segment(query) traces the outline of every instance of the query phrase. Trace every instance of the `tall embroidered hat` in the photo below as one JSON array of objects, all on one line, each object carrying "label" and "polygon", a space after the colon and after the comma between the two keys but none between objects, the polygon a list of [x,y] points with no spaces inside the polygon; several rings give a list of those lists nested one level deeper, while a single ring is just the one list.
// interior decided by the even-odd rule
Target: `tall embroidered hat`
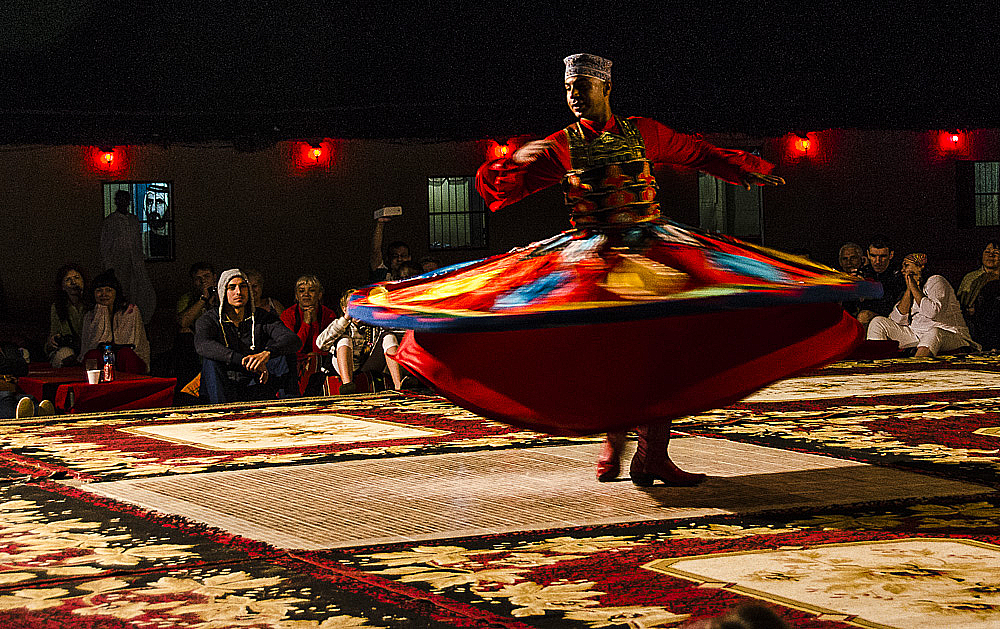
[{"label": "tall embroidered hat", "polygon": [[565,69],[565,79],[575,76],[589,76],[607,82],[611,82],[611,69],[612,61],[592,54],[581,53],[568,56],[564,59]]}]

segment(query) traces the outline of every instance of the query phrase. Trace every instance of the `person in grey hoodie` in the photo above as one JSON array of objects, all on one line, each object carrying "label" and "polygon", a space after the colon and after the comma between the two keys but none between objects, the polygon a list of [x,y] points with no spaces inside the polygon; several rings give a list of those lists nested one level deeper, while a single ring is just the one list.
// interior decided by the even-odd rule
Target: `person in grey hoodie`
[{"label": "person in grey hoodie", "polygon": [[292,355],[299,349],[301,342],[297,335],[290,330],[272,313],[254,306],[247,276],[238,269],[230,269],[221,274],[218,282],[219,310],[205,312],[195,323],[195,348],[202,361],[200,395],[212,403],[272,399],[283,389],[291,393],[295,389],[288,386],[289,366],[287,356]]}]

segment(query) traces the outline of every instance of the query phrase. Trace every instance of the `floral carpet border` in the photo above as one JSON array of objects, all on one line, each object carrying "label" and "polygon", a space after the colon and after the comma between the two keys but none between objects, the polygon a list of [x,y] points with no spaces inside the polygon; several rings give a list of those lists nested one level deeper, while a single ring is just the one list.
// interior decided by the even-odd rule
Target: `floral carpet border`
[{"label": "floral carpet border", "polygon": [[[246,403],[223,407],[198,407],[75,417],[67,422],[58,417],[18,424],[0,424],[0,476],[68,476],[85,482],[327,462],[355,459],[576,443],[594,439],[548,436],[488,420],[457,407],[437,396],[389,393],[371,395],[309,398],[267,403]],[[142,434],[176,425],[201,426],[220,425],[219,430],[240,430],[233,419],[267,423],[283,441],[274,447],[265,435],[252,449],[219,449]],[[318,413],[337,419],[345,431],[354,423],[363,434],[365,424],[387,430],[386,434],[339,439],[338,427],[296,425],[296,417],[308,418]],[[256,439],[258,429],[253,426],[243,429],[248,440]],[[320,435],[322,443],[310,445],[301,438]],[[394,430],[410,431],[406,437],[392,437]]]}]

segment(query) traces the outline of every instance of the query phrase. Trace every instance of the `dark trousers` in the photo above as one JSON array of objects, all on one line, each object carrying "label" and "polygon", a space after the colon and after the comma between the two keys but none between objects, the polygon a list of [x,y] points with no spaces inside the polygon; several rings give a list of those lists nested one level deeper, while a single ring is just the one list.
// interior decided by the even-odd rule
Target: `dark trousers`
[{"label": "dark trousers", "polygon": [[17,393],[10,391],[0,391],[0,419],[8,419],[15,418],[17,404],[22,397],[29,397],[35,405],[36,413],[38,405],[36,401],[32,398],[23,394]]},{"label": "dark trousers", "polygon": [[268,381],[264,384],[258,383],[258,375],[249,373],[241,367],[203,358],[199,395],[211,403],[221,403],[239,401],[252,401],[274,399],[280,390],[285,388],[290,372],[286,356],[276,356],[267,361]]}]

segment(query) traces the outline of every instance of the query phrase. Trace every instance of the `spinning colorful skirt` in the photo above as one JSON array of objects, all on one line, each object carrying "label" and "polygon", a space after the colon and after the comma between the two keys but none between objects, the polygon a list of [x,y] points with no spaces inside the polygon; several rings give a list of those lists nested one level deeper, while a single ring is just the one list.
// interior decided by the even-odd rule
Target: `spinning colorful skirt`
[{"label": "spinning colorful skirt", "polygon": [[575,229],[498,256],[445,268],[410,279],[376,285],[360,291],[349,305],[350,315],[375,326],[408,330],[396,359],[453,403],[489,418],[554,434],[589,434],[653,423],[729,404],[772,382],[848,355],[862,337],[860,326],[837,302],[881,295],[881,287],[804,259],[720,235],[712,235],[660,218],[649,161],[631,160],[568,173],[563,185]]}]

